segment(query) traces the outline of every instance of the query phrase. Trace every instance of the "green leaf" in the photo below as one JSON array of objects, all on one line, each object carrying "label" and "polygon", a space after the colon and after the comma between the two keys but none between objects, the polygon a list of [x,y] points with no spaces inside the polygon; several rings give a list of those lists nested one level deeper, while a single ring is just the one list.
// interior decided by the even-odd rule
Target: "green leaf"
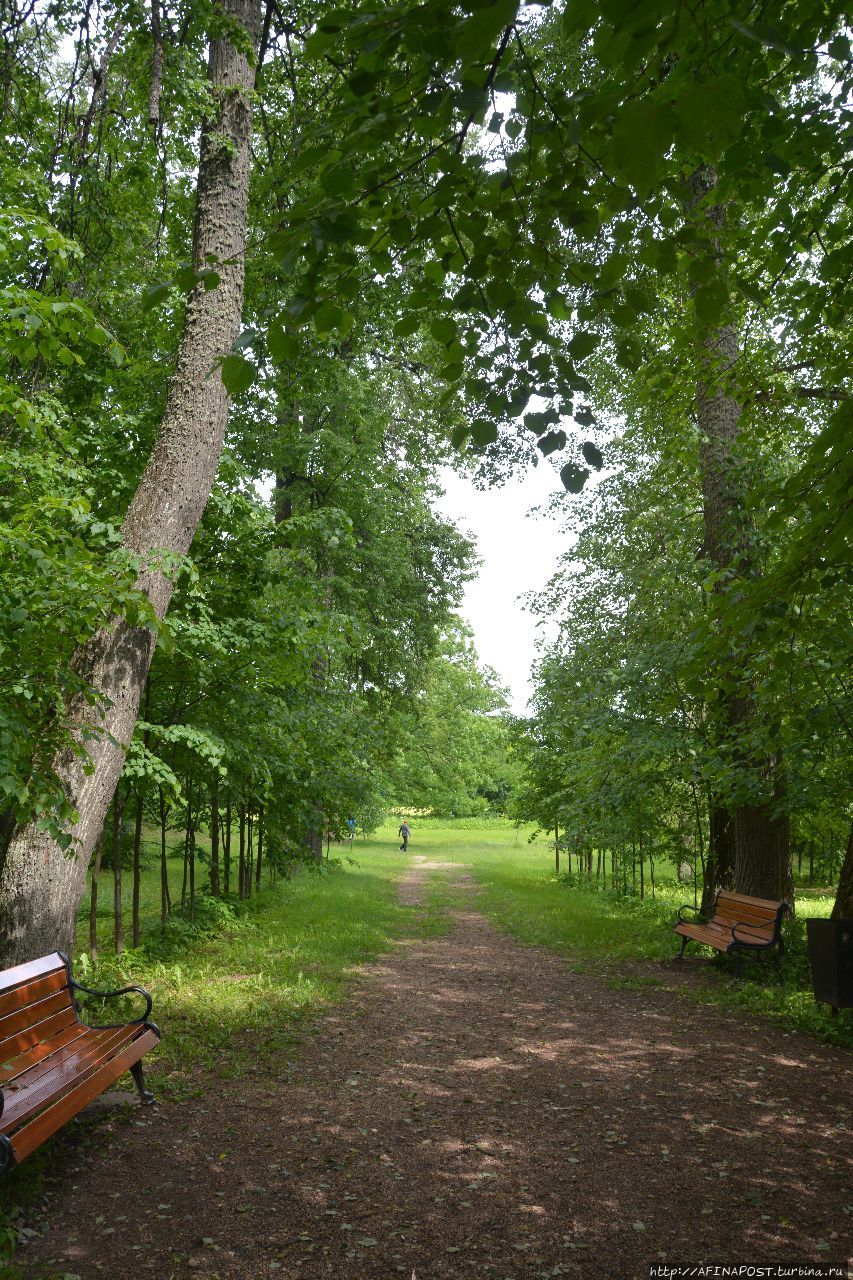
[{"label": "green leaf", "polygon": [[470,433],[476,443],[480,446],[484,447],[495,442],[498,438],[498,426],[493,420],[484,418],[477,418],[471,424]]},{"label": "green leaf", "polygon": [[586,462],[597,470],[601,470],[604,464],[604,460],[601,453],[594,443],[587,441],[582,446],[582,452]]},{"label": "green leaf", "polygon": [[567,438],[565,431],[561,430],[557,431],[550,431],[536,442],[544,456],[548,456],[553,452],[561,450],[566,446]]},{"label": "green leaf", "polygon": [[567,347],[571,356],[577,360],[584,359],[595,351],[601,341],[600,335],[590,331],[583,331],[575,335]]},{"label": "green leaf", "polygon": [[421,325],[421,319],[414,315],[406,315],[399,320],[394,326],[393,332],[395,336],[404,338],[410,336],[418,331]]},{"label": "green leaf", "polygon": [[851,41],[846,35],[838,34],[828,43],[827,50],[830,56],[840,61],[846,61],[850,59],[851,55]]},{"label": "green leaf", "polygon": [[617,174],[631,184],[641,197],[649,194],[657,184],[662,168],[664,156],[673,141],[674,119],[671,111],[655,103],[634,101],[627,104],[619,113],[613,128],[611,150],[611,160]]},{"label": "green leaf", "polygon": [[280,325],[274,325],[267,331],[267,346],[270,357],[275,365],[279,365],[296,357],[299,353],[300,345],[298,339],[293,335],[289,333]]},{"label": "green leaf", "polygon": [[253,363],[239,354],[231,354],[222,361],[221,372],[222,381],[230,396],[235,396],[246,390],[251,386],[255,379],[257,371]]},{"label": "green leaf", "polygon": [[566,490],[573,493],[580,493],[591,472],[586,468],[582,468],[573,463],[567,463],[561,468],[560,475],[561,480]]},{"label": "green leaf", "polygon": [[171,290],[171,285],[168,283],[159,283],[149,287],[143,292],[142,299],[142,311],[147,312],[159,305],[169,297]]},{"label": "green leaf", "polygon": [[494,46],[497,37],[503,29],[516,19],[518,8],[518,0],[489,0],[458,26],[455,40],[456,53],[464,60],[475,60],[490,61],[494,53]]},{"label": "green leaf", "polygon": [[431,322],[429,327],[431,335],[447,347],[457,338],[458,330],[456,323],[452,318],[446,317],[441,317]]},{"label": "green leaf", "polygon": [[353,326],[353,317],[342,308],[331,302],[325,302],[318,309],[313,318],[315,329],[319,336],[327,336],[336,333],[343,336],[350,332]]},{"label": "green leaf", "polygon": [[806,51],[803,47],[792,44],[787,35],[778,28],[769,24],[758,22],[751,25],[731,16],[728,21],[732,27],[749,40],[778,50],[797,57]]},{"label": "green leaf", "polygon": [[719,279],[697,289],[694,294],[694,306],[697,317],[702,323],[712,327],[719,323],[729,302],[729,293],[725,284]]}]

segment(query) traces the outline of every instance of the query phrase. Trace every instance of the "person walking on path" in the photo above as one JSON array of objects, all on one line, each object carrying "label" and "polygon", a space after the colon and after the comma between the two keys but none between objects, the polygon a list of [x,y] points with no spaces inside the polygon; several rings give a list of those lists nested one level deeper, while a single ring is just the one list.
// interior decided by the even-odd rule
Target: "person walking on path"
[{"label": "person walking on path", "polygon": [[402,838],[403,842],[400,847],[401,851],[406,852],[407,850],[410,833],[410,828],[406,820],[404,819],[399,829],[398,833]]}]

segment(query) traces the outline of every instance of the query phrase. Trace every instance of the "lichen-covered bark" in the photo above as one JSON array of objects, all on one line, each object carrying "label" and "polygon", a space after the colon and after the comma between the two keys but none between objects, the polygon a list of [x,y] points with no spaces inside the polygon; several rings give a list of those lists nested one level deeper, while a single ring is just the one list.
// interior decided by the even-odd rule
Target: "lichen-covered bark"
[{"label": "lichen-covered bark", "polygon": [[[210,43],[209,72],[213,106],[201,137],[193,258],[199,268],[214,262],[221,281],[216,289],[195,288],[188,298],[185,323],[167,405],[154,451],[141,480],[124,523],[124,543],[140,560],[139,588],[147,594],[158,617],[165,615],[173,589],[161,555],[186,554],[205,507],[215,476],[227,423],[228,397],[215,365],[232,347],[241,321],[250,158],[251,94],[255,72],[248,58],[223,37]],[[74,664],[100,696],[96,706],[81,701],[70,708],[72,727],[88,758],[68,752],[55,761],[56,771],[79,818],[72,831],[73,843],[68,853],[34,822],[17,829],[10,839],[0,875],[0,958],[11,965],[59,947],[70,951],[89,858],[98,837],[136,724],[142,691],[155,645],[153,632],[118,621],[96,634],[75,656]],[[256,45],[260,22],[260,0],[221,0],[225,15],[243,26]]]}]

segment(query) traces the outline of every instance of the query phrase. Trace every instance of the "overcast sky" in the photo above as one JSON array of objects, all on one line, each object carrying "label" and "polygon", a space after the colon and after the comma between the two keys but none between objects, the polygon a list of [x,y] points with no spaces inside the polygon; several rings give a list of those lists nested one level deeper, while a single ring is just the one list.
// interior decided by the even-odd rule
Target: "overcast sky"
[{"label": "overcast sky", "polygon": [[512,711],[523,714],[531,691],[529,678],[537,637],[542,634],[534,617],[525,611],[519,598],[525,593],[543,587],[555,569],[557,559],[570,545],[554,516],[530,517],[529,509],[546,504],[552,494],[564,492],[558,475],[546,462],[500,488],[479,492],[470,481],[445,467],[439,477],[446,494],[438,504],[440,510],[475,539],[483,563],[477,579],[467,587],[462,611],[473,630],[480,659],[497,671],[503,684],[510,688]]}]

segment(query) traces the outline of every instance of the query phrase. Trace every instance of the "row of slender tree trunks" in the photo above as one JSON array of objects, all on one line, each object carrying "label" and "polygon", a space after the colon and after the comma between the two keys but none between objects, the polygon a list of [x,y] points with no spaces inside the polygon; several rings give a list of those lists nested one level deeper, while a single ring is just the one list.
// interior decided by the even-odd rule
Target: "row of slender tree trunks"
[{"label": "row of slender tree trunks", "polygon": [[[226,793],[224,811],[220,811],[218,785],[214,784],[209,805],[199,806],[192,779],[188,782],[183,824],[183,863],[178,915],[193,922],[196,918],[198,845],[196,839],[202,817],[209,820],[210,848],[209,879],[204,889],[215,897],[235,895],[241,902],[262,888],[265,829],[263,804],[254,808],[239,800],[235,806],[230,792]],[[105,829],[111,831],[114,930],[113,950],[120,955],[125,947],[123,898],[122,894],[123,856],[127,841],[124,813],[131,796],[130,788],[117,787]],[[140,900],[144,817],[144,797],[141,791],[133,793],[134,813],[132,852],[131,944],[135,949],[141,942]],[[160,893],[160,924],[163,931],[174,910],[169,874],[169,810],[162,787],[158,794]],[[97,921],[104,845],[103,832],[96,845],[92,862],[89,919],[89,945],[93,961],[98,955]]]},{"label": "row of slender tree trunks", "polygon": [[[609,858],[609,887],[626,893],[630,890],[644,899],[648,891],[655,897],[655,874],[654,845],[647,833],[641,832],[632,839],[607,849],[594,849],[591,843],[578,840],[572,849],[561,842],[559,824],[554,825],[555,872],[559,876],[562,867],[571,876],[576,873],[604,889],[608,889],[608,854]],[[816,883],[816,858],[820,858],[821,868],[830,883],[839,878],[833,918],[853,918],[853,826],[851,828],[845,852],[841,854],[829,846],[821,848],[816,840],[808,839],[799,843],[796,850],[798,876],[802,879],[804,854],[807,855],[807,878],[809,886]],[[684,859],[691,865],[695,899],[701,898],[703,911],[708,914],[717,889],[721,888],[717,872],[706,852],[701,823],[697,827],[697,846],[695,856]],[[792,858],[788,856],[786,882],[790,887],[785,898],[794,909]],[[721,821],[720,812],[712,806],[709,815],[710,824]]]},{"label": "row of slender tree trunks", "polygon": [[559,827],[554,825],[555,872],[558,876],[561,872],[561,852],[565,859],[565,870],[569,876],[573,876],[576,865],[577,875],[593,881],[603,889],[608,888],[608,854],[610,859],[610,887],[627,893],[630,883],[632,891],[645,898],[648,885],[651,896],[655,897],[655,869],[653,848],[643,833],[630,841],[608,849],[594,849],[590,843],[578,842],[573,849],[569,846],[561,849]]}]

